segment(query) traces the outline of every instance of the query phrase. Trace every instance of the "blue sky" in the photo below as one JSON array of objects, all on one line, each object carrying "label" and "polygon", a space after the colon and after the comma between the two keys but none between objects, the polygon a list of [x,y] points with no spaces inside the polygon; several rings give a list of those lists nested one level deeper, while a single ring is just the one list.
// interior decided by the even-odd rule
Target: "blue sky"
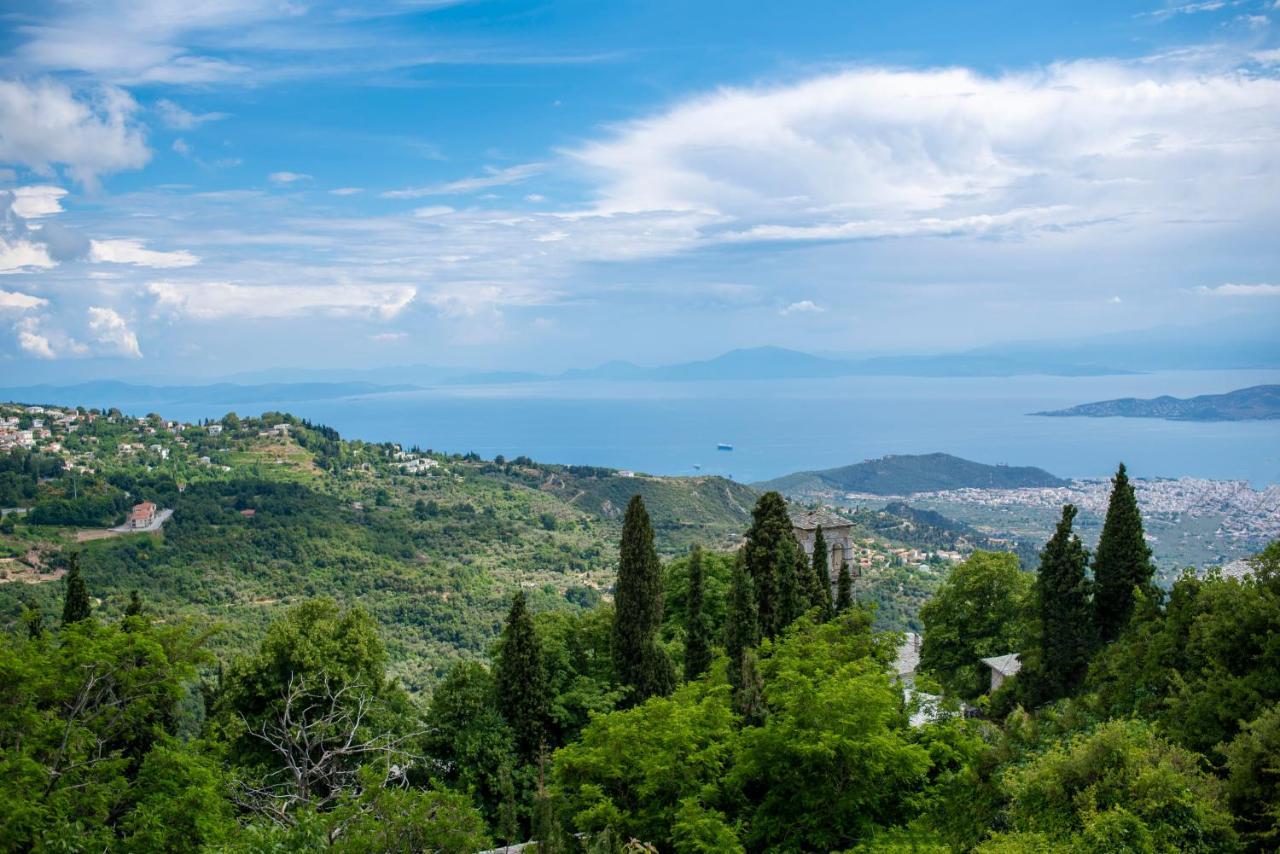
[{"label": "blue sky", "polygon": [[1010,340],[1066,337],[1280,311],[1280,1],[1068,3],[395,2],[335,5],[273,0],[44,2],[7,4],[0,35],[0,365],[11,381],[111,376],[217,376],[272,366],[353,367],[416,363],[547,370],[620,358],[653,364],[711,355],[732,347],[775,344],[825,352],[932,352]]}]

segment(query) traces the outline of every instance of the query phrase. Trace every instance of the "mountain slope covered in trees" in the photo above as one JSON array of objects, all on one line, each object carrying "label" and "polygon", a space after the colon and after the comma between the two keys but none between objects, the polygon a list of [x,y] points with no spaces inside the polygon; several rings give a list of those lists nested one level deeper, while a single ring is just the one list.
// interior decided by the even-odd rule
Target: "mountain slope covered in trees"
[{"label": "mountain slope covered in trees", "polygon": [[795,473],[754,485],[760,490],[776,490],[787,495],[803,496],[838,491],[890,496],[904,496],[916,493],[965,488],[994,488],[1047,487],[1063,485],[1064,481],[1039,468],[984,464],[941,453],[919,455],[891,455],[878,459],[826,470]]}]

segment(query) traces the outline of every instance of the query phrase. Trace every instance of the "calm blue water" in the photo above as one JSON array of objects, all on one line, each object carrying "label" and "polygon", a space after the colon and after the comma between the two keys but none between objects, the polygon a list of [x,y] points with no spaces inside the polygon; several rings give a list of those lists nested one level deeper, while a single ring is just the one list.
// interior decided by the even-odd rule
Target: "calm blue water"
[{"label": "calm blue water", "polygon": [[[954,379],[862,377],[826,380],[696,383],[554,383],[508,386],[454,387],[342,400],[265,404],[165,407],[162,414],[187,420],[220,416],[231,408],[245,415],[276,408],[334,426],[346,437],[493,456],[526,454],[540,461],[599,465],[665,474],[715,473],[750,482],[800,470],[832,467],[886,454],[942,451],[985,462],[1040,466],[1063,477],[1104,476],[1122,459],[1136,477],[1191,476],[1280,484],[1280,422],[1186,423],[1139,419],[1043,418],[1026,413],[1117,397],[1218,393],[1261,383],[1280,383],[1280,371],[1215,371],[1084,378],[1034,377]],[[733,452],[716,451],[720,441],[734,444]]]}]

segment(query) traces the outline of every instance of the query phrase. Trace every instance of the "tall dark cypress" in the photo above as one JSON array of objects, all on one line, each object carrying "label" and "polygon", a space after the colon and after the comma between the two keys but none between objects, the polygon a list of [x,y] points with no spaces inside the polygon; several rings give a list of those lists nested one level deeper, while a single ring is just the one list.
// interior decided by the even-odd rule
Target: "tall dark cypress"
[{"label": "tall dark cypress", "polygon": [[1146,545],[1140,513],[1133,487],[1128,478],[1125,466],[1121,463],[1113,480],[1113,487],[1101,535],[1093,561],[1095,592],[1094,603],[1098,640],[1105,643],[1115,640],[1128,623],[1134,610],[1134,589],[1151,590],[1154,568],[1151,561],[1151,549]]},{"label": "tall dark cypress", "polygon": [[838,576],[835,609],[836,613],[842,613],[850,608],[853,604],[852,587],[852,576],[848,562],[843,560]]},{"label": "tall dark cypress", "polygon": [[767,637],[776,636],[802,611],[809,587],[806,570],[803,588],[797,563],[804,555],[795,539],[785,501],[779,493],[770,491],[761,496],[753,510],[753,522],[747,534],[743,552],[754,589],[760,632]]},{"label": "tall dark cypress", "polygon": [[811,564],[811,605],[818,608],[820,620],[829,620],[833,614],[830,571],[830,556],[822,529],[819,525],[815,533]]},{"label": "tall dark cypress", "polygon": [[131,591],[130,600],[124,611],[124,616],[128,617],[133,616],[141,616],[143,611],[143,604],[138,590],[135,589]]},{"label": "tall dark cypress", "polygon": [[542,651],[531,616],[528,612],[525,594],[519,591],[513,598],[502,636],[502,641],[495,669],[495,688],[498,709],[514,733],[518,753],[525,763],[535,762],[544,744],[549,713],[550,697]]},{"label": "tall dark cypress", "polygon": [[724,634],[724,644],[728,658],[727,673],[728,681],[736,696],[742,691],[744,666],[747,652],[758,644],[760,637],[756,607],[756,598],[751,577],[747,571],[743,553],[739,552],[732,571]]},{"label": "tall dark cypress", "polygon": [[91,612],[91,605],[86,585],[81,575],[79,566],[78,553],[73,553],[70,557],[70,564],[66,579],[64,606],[62,621],[64,626],[87,619]]},{"label": "tall dark cypress", "polygon": [[1088,553],[1071,528],[1078,509],[1069,503],[1063,507],[1062,516],[1052,537],[1041,552],[1039,571],[1035,586],[1038,632],[1034,669],[1031,673],[1033,703],[1043,703],[1073,695],[1084,681],[1093,646],[1093,625],[1087,573]]},{"label": "tall dark cypress", "polygon": [[694,546],[690,555],[688,567],[688,588],[686,613],[687,617],[684,662],[684,677],[687,682],[697,678],[708,670],[711,660],[711,654],[706,617],[703,612],[704,598],[704,577],[702,549],[698,546]]},{"label": "tall dark cypress", "polygon": [[618,574],[615,590],[615,605],[612,635],[615,671],[620,682],[631,690],[626,702],[639,703],[652,696],[668,693],[674,686],[674,672],[664,650],[658,645],[657,634],[662,620],[663,600],[660,563],[654,547],[652,526],[642,498],[635,494],[628,505],[623,526]]}]

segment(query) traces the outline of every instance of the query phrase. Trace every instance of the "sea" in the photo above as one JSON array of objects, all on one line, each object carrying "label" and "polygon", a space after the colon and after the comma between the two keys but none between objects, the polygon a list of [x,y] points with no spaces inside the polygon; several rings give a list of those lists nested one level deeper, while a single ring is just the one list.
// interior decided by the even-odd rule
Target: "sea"
[{"label": "sea", "polygon": [[1037,466],[1067,478],[1106,477],[1124,460],[1134,478],[1185,477],[1248,481],[1257,487],[1280,483],[1280,420],[1214,423],[1178,422],[1153,419],[1042,417],[1030,413],[1120,397],[1188,396],[1224,392],[1253,385],[1280,383],[1280,370],[1162,372],[1122,376],[971,378],[864,377],[787,380],[694,382],[615,382],[573,381],[470,386],[452,385],[349,398],[279,403],[178,404],[158,408],[165,417],[192,420],[281,409],[335,428],[345,437],[458,453],[475,452],[484,457],[525,455],[542,462],[603,466],[661,475],[715,474],[750,483],[798,471],[830,468],[891,454],[943,452],[987,463]]}]

